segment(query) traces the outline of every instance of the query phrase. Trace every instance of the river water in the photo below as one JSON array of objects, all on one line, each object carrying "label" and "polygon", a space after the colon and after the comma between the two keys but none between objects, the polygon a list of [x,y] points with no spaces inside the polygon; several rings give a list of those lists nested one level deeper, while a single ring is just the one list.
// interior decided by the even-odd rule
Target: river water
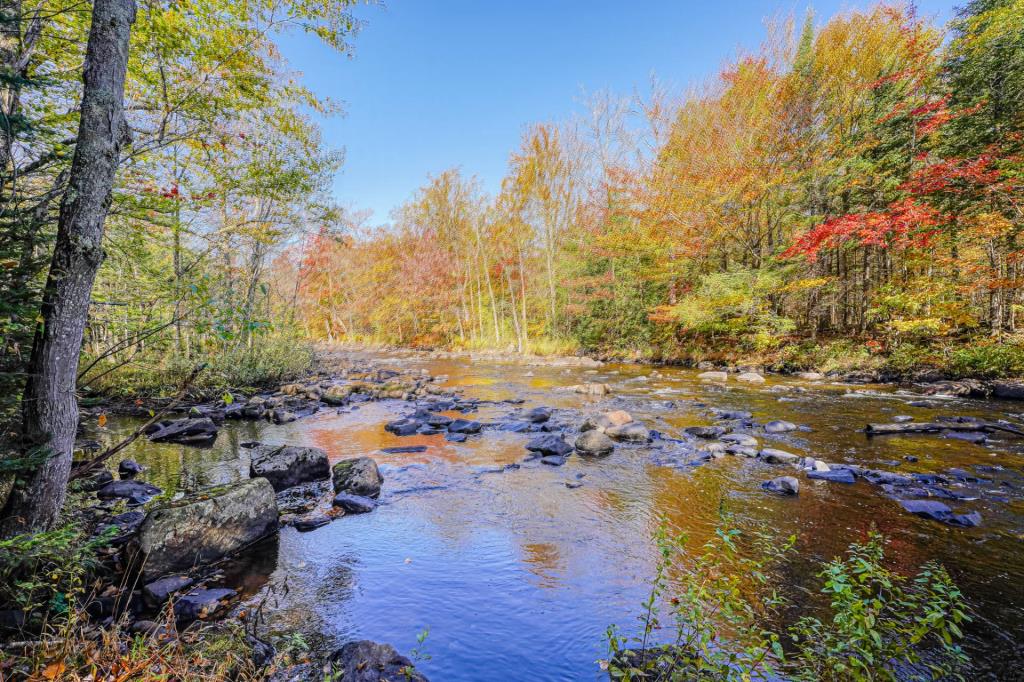
[{"label": "river water", "polygon": [[[747,410],[760,422],[784,418],[808,429],[776,436],[756,434],[762,444],[821,459],[902,472],[942,472],[956,467],[988,480],[965,488],[975,499],[954,506],[959,511],[979,511],[984,520],[976,529],[951,527],[908,514],[877,487],[861,481],[852,485],[802,479],[799,497],[774,497],[759,488],[764,480],[790,472],[742,457],[725,457],[696,468],[661,467],[648,447],[620,447],[608,458],[591,460],[572,455],[563,468],[525,462],[520,469],[496,473],[504,465],[523,461],[528,434],[490,431],[459,445],[437,436],[395,437],[382,424],[410,410],[400,401],[365,402],[356,410],[327,409],[293,423],[229,422],[210,449],[137,442],[124,454],[149,468],[143,478],[171,492],[242,479],[248,475],[247,441],[317,446],[335,460],[358,455],[374,456],[386,479],[379,509],[370,514],[344,517],[306,534],[284,527],[277,542],[264,544],[232,580],[257,599],[270,595],[264,609],[271,628],[300,631],[331,646],[356,638],[388,642],[407,655],[417,646],[426,654],[416,665],[431,679],[449,681],[605,679],[596,662],[606,655],[605,631],[611,623],[632,632],[658,556],[651,536],[662,518],[700,545],[714,528],[723,507],[736,516],[797,537],[797,549],[782,571],[790,583],[816,590],[817,561],[831,559],[875,526],[889,538],[887,556],[908,573],[930,558],[943,562],[967,597],[973,613],[966,640],[976,679],[1019,680],[1024,650],[1024,441],[997,435],[984,445],[930,435],[867,437],[860,431],[869,422],[889,422],[894,415],[910,415],[920,422],[948,414],[1020,421],[1021,403],[928,397],[927,408],[907,405],[922,397],[884,387],[847,386],[773,377],[760,386],[702,384],[690,370],[609,364],[595,371],[399,354],[375,357],[385,366],[414,367],[449,376],[445,383],[481,400],[525,399],[525,408],[541,405],[557,408],[553,421],[578,419],[578,413],[622,408],[669,437],[688,426],[713,423],[710,407]],[[614,393],[601,399],[555,390],[585,381],[608,382]],[[138,421],[113,417],[98,436],[109,443],[131,431]],[[487,404],[471,417],[486,422],[505,417],[513,408],[506,404]],[[429,448],[421,454],[384,454],[382,448],[423,444]],[[416,635],[428,630],[420,646]]]}]

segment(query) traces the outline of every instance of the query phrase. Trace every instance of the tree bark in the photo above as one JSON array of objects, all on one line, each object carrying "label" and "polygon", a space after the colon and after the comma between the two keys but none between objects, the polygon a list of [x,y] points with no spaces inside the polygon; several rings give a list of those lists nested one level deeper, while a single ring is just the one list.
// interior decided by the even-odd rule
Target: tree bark
[{"label": "tree bark", "polygon": [[25,446],[44,449],[48,457],[27,476],[28,483],[11,494],[4,511],[0,534],[7,535],[49,527],[56,520],[65,499],[79,412],[74,392],[80,351],[95,277],[103,258],[102,238],[121,146],[127,135],[123,104],[131,27],[136,11],[134,0],[95,0],[84,66],[82,103],[77,143],[71,167],[68,188],[61,203],[57,236],[41,309],[42,324],[36,330],[28,378],[22,404]]}]

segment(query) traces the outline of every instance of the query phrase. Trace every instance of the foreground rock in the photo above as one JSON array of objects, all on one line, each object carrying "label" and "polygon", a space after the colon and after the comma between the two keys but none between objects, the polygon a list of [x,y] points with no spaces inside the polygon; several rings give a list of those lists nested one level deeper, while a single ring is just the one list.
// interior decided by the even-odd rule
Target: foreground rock
[{"label": "foreground rock", "polygon": [[171,442],[196,445],[209,445],[217,438],[218,428],[210,418],[189,418],[184,419],[159,422],[153,425],[152,430],[148,434],[149,439],[154,442]]},{"label": "foreground rock", "polygon": [[592,430],[603,432],[607,429],[612,427],[625,425],[633,421],[633,417],[629,413],[622,410],[616,410],[614,411],[606,412],[596,416],[592,416],[587,418],[580,427],[580,431],[584,432]]},{"label": "foreground rock", "polygon": [[383,478],[375,461],[369,457],[360,457],[343,460],[334,465],[332,472],[333,485],[335,493],[345,493],[372,498],[377,498],[380,494]]},{"label": "foreground rock", "polygon": [[551,434],[547,434],[531,439],[526,445],[526,449],[532,452],[538,453],[543,456],[551,455],[564,457],[573,451],[573,447],[564,441],[561,437]]},{"label": "foreground rock", "polygon": [[640,422],[633,421],[625,424],[614,426],[605,429],[604,434],[614,440],[635,443],[644,443],[650,441],[650,431]]},{"label": "foreground rock", "polygon": [[273,487],[267,479],[257,478],[235,484],[207,489],[153,510],[148,513],[132,543],[132,550],[137,560],[142,562],[143,575],[147,580],[218,560],[235,552],[275,531],[278,527],[278,511]]},{"label": "foreground rock", "polygon": [[377,643],[367,640],[348,643],[332,655],[332,678],[346,682],[427,682],[427,678],[416,671],[411,660],[401,655],[390,645]]},{"label": "foreground rock", "polygon": [[260,445],[253,452],[250,467],[250,478],[266,478],[277,492],[306,483],[330,478],[330,471],[327,454],[321,449],[310,447],[299,447],[283,445]]},{"label": "foreground rock", "polygon": [[614,449],[614,443],[608,436],[601,432],[596,430],[590,430],[582,432],[575,442],[575,449],[584,455],[599,456],[604,456],[610,454]]},{"label": "foreground rock", "polygon": [[978,512],[972,512],[965,514],[956,514],[944,503],[932,500],[901,500],[900,503],[906,511],[918,516],[950,525],[964,527],[974,527],[980,525],[982,518]]}]

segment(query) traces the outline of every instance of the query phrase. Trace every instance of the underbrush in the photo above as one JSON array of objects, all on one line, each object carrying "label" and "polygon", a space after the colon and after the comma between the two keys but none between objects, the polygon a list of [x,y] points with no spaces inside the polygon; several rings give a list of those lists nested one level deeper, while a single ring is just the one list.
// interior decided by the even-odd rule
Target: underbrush
[{"label": "underbrush", "polygon": [[[302,339],[286,335],[265,335],[257,338],[250,347],[213,348],[186,358],[172,351],[165,355],[150,351],[140,358],[104,374],[109,369],[114,367],[114,360],[97,363],[84,378],[90,390],[99,394],[121,397],[145,395],[165,395],[176,392],[198,365],[207,365],[191,385],[191,392],[198,394],[217,394],[226,389],[263,386],[282,383],[309,373],[314,367],[314,353],[312,344]],[[83,357],[81,364],[85,368],[90,362],[88,357]]]},{"label": "underbrush", "polygon": [[[794,605],[786,591],[796,594],[783,574],[787,556],[794,551],[794,538],[782,539],[764,531],[741,532],[727,516],[712,538],[696,554],[688,550],[686,535],[671,535],[663,524],[656,537],[661,554],[649,598],[641,605],[639,636],[623,637],[614,625],[608,629],[609,657],[607,665],[612,680],[669,682],[697,680],[736,681],[779,678],[805,682],[869,682],[907,680],[957,680],[968,659],[956,642],[962,637],[960,626],[968,620],[962,596],[944,568],[934,562],[925,563],[913,577],[891,570],[885,559],[885,539],[872,531],[864,542],[852,543],[844,556],[823,564],[818,575],[820,609],[808,613],[804,595],[799,595],[801,614],[787,626],[780,625]],[[663,630],[673,634],[667,642]]]}]

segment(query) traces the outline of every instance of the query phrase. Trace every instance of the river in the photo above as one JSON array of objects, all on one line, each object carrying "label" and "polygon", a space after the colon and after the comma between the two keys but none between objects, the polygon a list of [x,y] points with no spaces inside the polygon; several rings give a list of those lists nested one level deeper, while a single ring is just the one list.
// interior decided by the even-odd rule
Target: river
[{"label": "river", "polygon": [[[438,435],[398,437],[384,431],[383,424],[410,410],[401,400],[364,403],[355,410],[328,408],[292,423],[228,422],[210,449],[137,441],[124,453],[149,469],[143,478],[169,491],[186,491],[248,476],[247,441],[317,446],[336,459],[367,454],[377,459],[385,479],[380,508],[370,514],[347,516],[308,533],[284,527],[277,541],[261,545],[229,579],[264,604],[270,628],[300,631],[331,646],[356,638],[388,642],[407,655],[417,646],[426,654],[416,665],[431,679],[450,681],[604,679],[596,661],[606,655],[605,631],[611,623],[632,631],[658,556],[651,536],[662,517],[698,544],[714,529],[723,507],[743,520],[760,522],[784,535],[796,534],[798,551],[785,565],[785,580],[814,589],[816,562],[836,556],[875,526],[889,538],[888,556],[908,573],[930,558],[942,561],[966,595],[972,612],[965,643],[976,679],[1017,680],[1024,654],[1024,440],[996,434],[984,445],[933,435],[866,437],[863,425],[906,414],[924,422],[942,414],[1021,421],[1022,403],[932,397],[920,407],[907,405],[923,397],[889,387],[844,385],[770,376],[764,385],[701,383],[695,371],[612,363],[595,370],[397,353],[374,357],[385,365],[422,368],[480,400],[524,399],[524,407],[555,407],[555,420],[608,409],[623,409],[665,435],[678,437],[686,426],[712,423],[711,407],[751,411],[756,420],[785,419],[807,428],[780,435],[755,434],[763,444],[825,460],[903,472],[942,472],[959,467],[985,480],[963,486],[973,499],[954,506],[983,515],[979,528],[958,528],[910,515],[877,487],[860,480],[853,486],[803,478],[799,497],[776,497],[759,488],[764,480],[786,473],[756,460],[728,456],[695,468],[662,466],[648,446],[621,446],[607,459],[572,457],[561,468],[532,463],[499,473],[504,465],[524,461],[527,434],[491,430],[458,445]],[[111,443],[131,431],[139,421],[114,417],[94,437]],[[610,384],[612,396],[593,397],[555,390],[585,381]],[[472,417],[488,423],[516,409],[508,404],[484,404]],[[381,448],[425,444],[423,453],[385,454]]]}]

